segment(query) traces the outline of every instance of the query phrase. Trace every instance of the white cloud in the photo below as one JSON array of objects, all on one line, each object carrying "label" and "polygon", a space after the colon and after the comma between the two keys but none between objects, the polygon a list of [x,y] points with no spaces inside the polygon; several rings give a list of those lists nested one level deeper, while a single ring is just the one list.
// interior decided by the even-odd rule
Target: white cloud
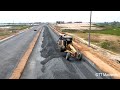
[{"label": "white cloud", "polygon": [[[89,22],[89,20],[90,16],[89,18],[90,11],[0,11],[0,23],[3,22],[14,22],[12,21],[17,22],[33,22],[37,21],[44,22],[54,22],[58,20],[65,21],[78,21]],[[93,11],[92,14],[92,21],[94,22],[99,21],[97,22],[112,21],[120,21],[120,11]]]},{"label": "white cloud", "polygon": [[93,11],[92,19],[94,19],[91,21],[96,21],[103,22],[101,21],[105,22],[118,21],[120,21],[120,11]]}]

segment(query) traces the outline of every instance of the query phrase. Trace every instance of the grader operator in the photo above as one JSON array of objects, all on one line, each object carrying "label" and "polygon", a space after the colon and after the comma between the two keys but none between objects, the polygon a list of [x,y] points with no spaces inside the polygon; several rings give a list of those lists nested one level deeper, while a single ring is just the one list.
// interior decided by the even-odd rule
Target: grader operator
[{"label": "grader operator", "polygon": [[59,39],[58,42],[57,42],[61,53],[62,52],[66,52],[66,59],[68,60],[72,57],[76,58],[77,60],[81,60],[82,58],[82,54],[74,48],[73,43],[72,45],[72,40],[73,38],[71,36],[63,34],[61,34]]}]

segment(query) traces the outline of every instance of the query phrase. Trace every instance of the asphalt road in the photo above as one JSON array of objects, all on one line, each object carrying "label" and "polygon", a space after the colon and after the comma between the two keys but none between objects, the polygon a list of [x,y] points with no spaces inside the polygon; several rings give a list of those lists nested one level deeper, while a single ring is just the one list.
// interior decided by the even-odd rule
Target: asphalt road
[{"label": "asphalt road", "polygon": [[96,76],[96,73],[102,73],[102,71],[101,71],[92,63],[84,56],[82,60],[80,61],[72,60],[74,61],[67,61],[64,57],[64,53],[59,52],[58,48],[56,43],[59,37],[59,36],[54,33],[49,26],[45,25],[44,25],[42,29],[42,30],[41,34],[29,59],[23,73],[21,77],[21,79],[111,79],[110,77],[100,76]]},{"label": "asphalt road", "polygon": [[31,29],[19,34],[19,35],[13,37],[5,41],[0,43],[0,79],[8,79],[12,73],[12,72],[15,68],[19,62],[20,59],[24,54],[28,47],[30,43],[33,39],[34,37],[37,33],[37,32],[33,30],[35,29],[40,30],[41,26],[37,27],[39,26],[35,26],[31,28]]}]

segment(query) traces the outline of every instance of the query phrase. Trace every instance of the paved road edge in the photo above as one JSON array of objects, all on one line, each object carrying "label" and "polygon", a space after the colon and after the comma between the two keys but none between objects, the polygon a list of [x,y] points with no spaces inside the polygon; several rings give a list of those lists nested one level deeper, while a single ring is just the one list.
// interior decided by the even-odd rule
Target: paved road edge
[{"label": "paved road edge", "polygon": [[12,74],[9,79],[19,79],[24,69],[30,55],[31,54],[34,47],[40,35],[41,31],[39,31],[30,44],[27,50],[21,59],[19,63],[15,69],[14,70]]}]

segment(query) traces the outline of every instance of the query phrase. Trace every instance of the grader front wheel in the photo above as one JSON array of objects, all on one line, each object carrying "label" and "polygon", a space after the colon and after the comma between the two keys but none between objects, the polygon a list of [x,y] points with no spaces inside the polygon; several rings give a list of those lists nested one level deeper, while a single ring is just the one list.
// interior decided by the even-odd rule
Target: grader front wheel
[{"label": "grader front wheel", "polygon": [[68,51],[66,55],[66,60],[70,60],[69,59],[71,55]]}]

